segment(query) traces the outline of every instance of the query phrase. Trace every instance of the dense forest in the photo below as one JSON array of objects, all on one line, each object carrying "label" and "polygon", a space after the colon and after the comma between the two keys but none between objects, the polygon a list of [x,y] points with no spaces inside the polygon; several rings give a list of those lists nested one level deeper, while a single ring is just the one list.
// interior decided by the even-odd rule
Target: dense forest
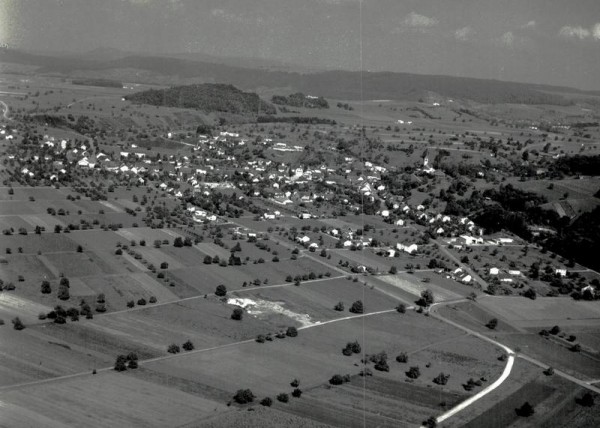
[{"label": "dense forest", "polygon": [[559,172],[565,175],[574,175],[578,174],[582,175],[595,176],[600,175],[600,155],[589,156],[577,155],[560,158],[555,162],[551,169],[556,172]]},{"label": "dense forest", "polygon": [[218,112],[236,114],[275,114],[276,110],[272,105],[260,99],[257,94],[242,91],[232,85],[222,84],[197,84],[193,85],[179,86],[161,90],[149,90],[126,96],[126,100],[139,104],[147,104],[159,106],[186,108],[200,110],[208,113],[213,112]]},{"label": "dense forest", "polygon": [[322,97],[313,97],[307,96],[300,92],[289,95],[288,97],[280,95],[274,95],[270,101],[274,104],[295,107],[313,108],[320,109],[328,109],[329,105],[326,99]]}]

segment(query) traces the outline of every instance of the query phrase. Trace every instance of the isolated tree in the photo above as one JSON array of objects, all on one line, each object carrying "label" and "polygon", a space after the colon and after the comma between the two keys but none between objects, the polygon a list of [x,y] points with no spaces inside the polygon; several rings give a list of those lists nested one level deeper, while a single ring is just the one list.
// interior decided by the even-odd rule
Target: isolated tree
[{"label": "isolated tree", "polygon": [[451,375],[447,375],[442,372],[438,376],[433,379],[433,382],[439,385],[446,385],[447,382],[450,376]]},{"label": "isolated tree", "polygon": [[63,285],[60,285],[58,291],[57,298],[61,300],[68,300],[70,297],[69,288]]},{"label": "isolated tree", "polygon": [[193,343],[189,340],[187,340],[182,346],[182,348],[186,351],[190,351],[194,349],[194,347]]},{"label": "isolated tree", "polygon": [[361,300],[358,300],[354,302],[349,310],[351,313],[362,314],[364,310],[363,303]]},{"label": "isolated tree", "polygon": [[215,291],[215,295],[221,297],[225,296],[227,294],[227,290],[225,285],[221,284],[217,286]]},{"label": "isolated tree", "polygon": [[231,319],[236,320],[242,320],[243,316],[243,309],[239,308],[235,308],[232,313],[231,315]]},{"label": "isolated tree", "polygon": [[124,355],[119,355],[116,360],[114,366],[114,370],[119,372],[127,370],[127,365],[126,367],[127,359]]},{"label": "isolated tree", "polygon": [[174,247],[180,248],[184,246],[184,243],[181,237],[178,237],[174,239],[174,244],[173,242]]},{"label": "isolated tree", "polygon": [[290,384],[292,387],[297,388],[300,384],[299,380],[298,379],[294,379]]},{"label": "isolated tree", "polygon": [[334,310],[339,311],[344,311],[344,306],[343,302],[339,301],[334,307]]},{"label": "isolated tree", "polygon": [[595,399],[594,395],[591,392],[587,391],[581,398],[576,398],[576,402],[580,405],[586,407],[591,407],[594,405]]},{"label": "isolated tree", "polygon": [[298,331],[296,327],[292,326],[291,326],[287,328],[286,332],[286,336],[293,337],[297,337],[298,335]]},{"label": "isolated tree", "polygon": [[172,354],[176,354],[180,352],[180,347],[176,344],[172,344],[168,346],[167,351],[167,352]]},{"label": "isolated tree", "polygon": [[236,393],[233,398],[236,403],[241,404],[246,404],[252,402],[253,402],[256,397],[252,392],[250,389],[241,389],[236,392]]},{"label": "isolated tree", "polygon": [[289,400],[289,395],[286,393],[281,393],[277,395],[277,400],[283,403],[287,403]]},{"label": "isolated tree", "polygon": [[12,321],[13,327],[15,330],[22,330],[26,327],[25,326],[22,322],[19,317],[15,317]]},{"label": "isolated tree", "polygon": [[408,361],[408,354],[404,352],[401,353],[396,356],[396,361],[400,363],[407,363]]},{"label": "isolated tree", "polygon": [[41,282],[41,293],[44,294],[50,294],[51,292],[51,287],[49,281],[45,281],[47,280]]},{"label": "isolated tree", "polygon": [[80,245],[78,245],[76,250],[78,253],[82,253],[83,251],[83,247]]},{"label": "isolated tree", "polygon": [[396,306],[396,308],[397,312],[401,313],[405,313],[406,311],[406,305],[402,303],[401,303]]},{"label": "isolated tree", "polygon": [[261,405],[266,407],[270,407],[272,405],[273,401],[270,397],[264,397],[260,402]]},{"label": "isolated tree", "polygon": [[344,379],[341,375],[337,374],[335,375],[334,375],[330,378],[329,383],[333,385],[340,385],[344,383]]},{"label": "isolated tree", "polygon": [[522,406],[516,409],[515,410],[518,416],[524,417],[528,417],[534,414],[535,412],[533,407],[529,402],[525,402]]},{"label": "isolated tree", "polygon": [[418,302],[419,305],[425,307],[429,306],[434,303],[434,297],[432,291],[428,289],[425,290],[421,292],[421,298]]},{"label": "isolated tree", "polygon": [[416,379],[421,375],[419,366],[413,366],[406,372],[406,376],[412,379]]},{"label": "isolated tree", "polygon": [[498,322],[497,318],[493,318],[485,325],[490,329],[495,329],[498,323]]},{"label": "isolated tree", "polygon": [[302,394],[302,390],[298,389],[300,388],[295,388],[292,392],[292,396],[296,398],[300,398]]}]

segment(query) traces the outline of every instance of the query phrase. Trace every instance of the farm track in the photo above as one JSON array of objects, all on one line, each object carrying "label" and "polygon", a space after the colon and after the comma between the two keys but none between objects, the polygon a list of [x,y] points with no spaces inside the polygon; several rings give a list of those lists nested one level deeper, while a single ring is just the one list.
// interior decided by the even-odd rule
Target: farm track
[{"label": "farm track", "polygon": [[8,115],[9,111],[9,107],[5,102],[1,101],[0,100],[0,105],[2,105],[3,109],[3,118],[6,120],[11,120],[9,116]]}]

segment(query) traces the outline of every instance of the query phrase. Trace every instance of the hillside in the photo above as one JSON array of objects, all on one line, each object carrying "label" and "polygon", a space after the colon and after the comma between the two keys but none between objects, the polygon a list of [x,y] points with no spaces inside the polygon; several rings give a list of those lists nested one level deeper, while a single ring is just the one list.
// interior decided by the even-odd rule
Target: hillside
[{"label": "hillside", "polygon": [[300,92],[299,93],[295,93],[288,96],[274,95],[270,101],[274,104],[295,107],[300,107],[321,109],[325,109],[329,108],[328,101],[321,97],[308,96]]},{"label": "hillside", "polygon": [[[146,77],[147,83],[168,76],[171,82],[187,83],[191,80],[201,82],[229,83],[248,90],[259,88],[291,88],[293,92],[316,93],[326,98],[353,100],[373,99],[417,100],[432,92],[448,98],[473,100],[477,102],[493,104],[500,103],[539,104],[570,105],[573,98],[598,95],[598,92],[589,92],[568,88],[471,78],[387,72],[372,72],[334,71],[303,73],[247,68],[220,63],[191,59],[133,55],[101,61],[93,59],[89,56],[69,57],[58,57],[31,54],[3,48],[0,52],[0,62],[22,64],[39,67],[37,73],[84,74],[95,77],[101,77],[115,70],[120,72],[140,70],[152,73],[155,77]],[[122,75],[119,80],[140,79],[137,73]],[[363,79],[363,92],[359,91],[361,75]]]},{"label": "hillside", "polygon": [[219,112],[235,114],[255,114],[259,113],[276,114],[274,107],[259,98],[257,94],[244,92],[232,85],[220,84],[199,84],[193,85],[179,86],[161,90],[150,90],[128,95],[126,100],[139,104],[148,104],[157,106],[176,107],[201,110],[208,113],[213,112]]}]

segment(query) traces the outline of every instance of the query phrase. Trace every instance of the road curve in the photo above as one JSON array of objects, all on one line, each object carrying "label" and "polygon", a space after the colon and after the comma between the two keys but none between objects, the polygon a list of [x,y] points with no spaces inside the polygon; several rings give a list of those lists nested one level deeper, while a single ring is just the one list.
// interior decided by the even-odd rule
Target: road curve
[{"label": "road curve", "polygon": [[1,101],[0,102],[0,103],[3,107],[3,118],[7,120],[10,120],[10,118],[8,115],[9,111],[9,107],[5,102]]}]

